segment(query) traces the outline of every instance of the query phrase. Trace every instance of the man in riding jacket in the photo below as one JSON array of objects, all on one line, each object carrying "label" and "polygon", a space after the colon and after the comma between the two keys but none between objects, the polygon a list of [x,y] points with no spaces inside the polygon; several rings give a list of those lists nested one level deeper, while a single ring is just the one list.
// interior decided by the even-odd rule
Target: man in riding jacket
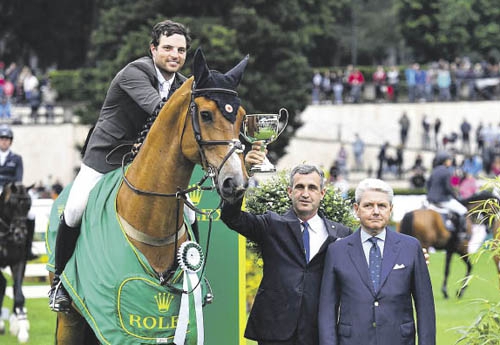
[{"label": "man in riding jacket", "polygon": [[427,199],[429,202],[434,204],[458,215],[459,217],[458,231],[465,233],[465,225],[466,223],[465,216],[467,212],[467,208],[458,201],[455,196],[455,191],[451,185],[452,169],[451,171],[452,157],[448,152],[442,151],[444,152],[438,152],[435,158],[433,171],[427,182]]},{"label": "man in riding jacket", "polygon": [[[23,161],[21,156],[11,151],[10,147],[11,147],[13,140],[13,131],[9,126],[4,124],[5,125],[0,125],[0,192],[2,191],[5,184],[11,182],[22,182],[23,176]],[[26,256],[28,260],[36,259],[38,256],[32,253],[32,243],[34,234],[35,222],[34,215],[30,213],[27,220],[27,231],[28,229],[26,244]]]},{"label": "man in riding jacket", "polygon": [[10,147],[11,147],[13,140],[13,132],[8,125],[1,125],[0,128],[0,187],[2,190],[4,185],[9,182],[22,182],[23,176],[23,161],[21,156],[11,151]]},{"label": "man in riding jacket", "polygon": [[[104,174],[121,166],[123,155],[137,147],[134,142],[144,130],[148,130],[165,101],[182,85],[186,78],[179,73],[185,62],[191,39],[188,31],[182,24],[167,20],[153,26],[149,48],[149,55],[138,59],[130,63],[117,73],[110,85],[96,125],[87,139],[85,152],[80,170],[74,181],[60,221],[56,240],[55,261],[55,274],[49,294],[49,305],[53,311],[68,311],[72,301],[60,280],[60,276],[73,253],[80,231],[80,224],[91,190]],[[191,223],[195,221],[193,213],[189,215]]]}]

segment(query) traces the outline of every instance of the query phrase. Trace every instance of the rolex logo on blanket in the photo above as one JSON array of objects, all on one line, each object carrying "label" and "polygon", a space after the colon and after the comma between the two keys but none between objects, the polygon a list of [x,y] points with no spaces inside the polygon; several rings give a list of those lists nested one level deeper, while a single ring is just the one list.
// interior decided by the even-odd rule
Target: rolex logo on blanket
[{"label": "rolex logo on blanket", "polygon": [[[190,241],[183,248],[185,252],[179,254],[180,263],[170,282],[173,288],[160,285],[158,277],[142,254],[128,241],[116,213],[116,195],[122,181],[121,168],[105,175],[92,191],[82,222],[81,232],[74,255],[66,266],[62,279],[78,310],[85,318],[102,344],[171,344],[202,345],[204,332],[202,306],[209,289],[208,283],[201,275],[201,269],[204,258],[199,245]],[[61,203],[61,207],[54,207],[51,215],[47,237],[47,251],[50,257],[47,267],[50,271],[54,270],[54,247],[59,214],[62,210],[68,191],[65,190],[57,201]],[[193,240],[191,229],[188,230]]]}]

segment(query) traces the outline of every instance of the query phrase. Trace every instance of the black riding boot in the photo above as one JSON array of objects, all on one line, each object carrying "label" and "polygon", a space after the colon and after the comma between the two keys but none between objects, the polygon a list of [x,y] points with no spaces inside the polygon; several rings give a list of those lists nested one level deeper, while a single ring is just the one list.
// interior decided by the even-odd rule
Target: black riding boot
[{"label": "black riding boot", "polygon": [[458,234],[460,239],[463,240],[468,239],[467,228],[466,229],[467,225],[466,214],[462,215],[459,215],[458,218]]},{"label": "black riding boot", "polygon": [[58,312],[66,312],[70,310],[71,304],[71,298],[61,282],[60,277],[67,263],[73,254],[80,231],[80,227],[71,227],[66,224],[64,217],[62,214],[56,239],[55,256],[55,269],[54,276],[49,293],[49,305],[52,310]]},{"label": "black riding boot", "polygon": [[27,227],[27,231],[26,248],[26,257],[28,261],[37,259],[39,256],[34,254],[32,250],[32,246],[34,234],[35,226],[35,220],[33,219],[27,219],[26,223]]}]

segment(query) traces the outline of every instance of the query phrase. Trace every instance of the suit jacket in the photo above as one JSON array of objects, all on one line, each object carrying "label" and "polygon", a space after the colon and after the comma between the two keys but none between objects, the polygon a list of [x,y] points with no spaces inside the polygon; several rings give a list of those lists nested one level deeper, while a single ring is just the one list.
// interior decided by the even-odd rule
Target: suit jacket
[{"label": "suit jacket", "polygon": [[[130,63],[117,73],[110,85],[96,125],[89,138],[83,161],[88,166],[102,173],[108,172],[120,166],[123,154],[130,151],[132,143],[138,136],[149,116],[153,114],[161,101],[158,85],[158,80],[152,57],[142,57]],[[182,84],[186,78],[177,72],[169,93],[169,98]],[[107,159],[108,154],[119,146],[123,148],[118,150]]]},{"label": "suit jacket", "polygon": [[325,266],[321,289],[319,313],[319,327],[320,345],[415,345],[415,324],[412,301],[415,305],[418,328],[418,344],[423,345],[435,345],[435,314],[433,294],[428,269],[419,243],[415,238],[388,230],[384,246],[380,286],[378,291],[374,291],[370,278],[367,261],[361,244],[360,229],[353,234],[329,246],[325,260]]},{"label": "suit jacket", "polygon": [[450,199],[454,198],[455,194],[453,187],[451,185],[451,180],[452,174],[451,169],[442,165],[438,165],[440,166],[435,167],[430,176],[426,184],[427,190],[427,198],[430,202],[434,203],[438,203],[450,200]]},{"label": "suit jacket", "polygon": [[263,277],[256,295],[246,328],[245,337],[259,341],[285,341],[296,335],[298,345],[318,345],[317,324],[318,299],[326,249],[329,243],[334,241],[339,237],[344,237],[351,233],[350,229],[341,224],[323,218],[328,234],[327,239],[317,254],[307,263],[305,257],[300,222],[293,210],[289,210],[284,216],[271,212],[267,212],[261,216],[241,211],[241,204],[230,205],[223,203],[221,219],[232,229],[260,245],[263,262]]},{"label": "suit jacket", "polygon": [[5,161],[3,165],[0,165],[0,190],[7,182],[22,182],[23,176],[23,161],[21,156],[10,151],[7,156]]}]

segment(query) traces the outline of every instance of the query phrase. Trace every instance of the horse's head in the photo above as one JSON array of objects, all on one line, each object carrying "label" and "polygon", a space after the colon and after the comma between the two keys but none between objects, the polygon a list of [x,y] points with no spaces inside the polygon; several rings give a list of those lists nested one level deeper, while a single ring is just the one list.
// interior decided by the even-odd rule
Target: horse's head
[{"label": "horse's head", "polygon": [[31,198],[28,192],[31,187],[26,187],[20,183],[10,182],[4,185],[0,198],[0,228],[2,228],[4,232],[8,233],[12,236],[15,243],[25,240],[27,230],[26,223],[27,215],[31,207]]},{"label": "horse's head", "polygon": [[[192,91],[191,113],[192,117],[191,127],[194,133],[194,139],[197,145],[193,145],[193,138],[184,137],[183,144],[183,151],[189,156],[195,156],[207,171],[214,175],[218,191],[222,198],[230,202],[234,202],[242,197],[247,186],[248,180],[243,160],[243,147],[238,138],[245,111],[241,106],[236,90],[248,61],[248,56],[232,69],[225,74],[209,69],[203,54],[199,48],[194,56],[194,79]],[[193,152],[193,147],[198,147],[197,152]]]}]

